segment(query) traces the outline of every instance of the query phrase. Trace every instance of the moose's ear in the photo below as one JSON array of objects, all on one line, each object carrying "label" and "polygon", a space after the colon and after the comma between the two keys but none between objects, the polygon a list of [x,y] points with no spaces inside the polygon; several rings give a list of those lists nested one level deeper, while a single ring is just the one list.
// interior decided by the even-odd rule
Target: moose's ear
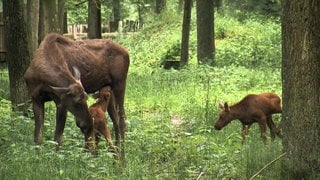
[{"label": "moose's ear", "polygon": [[75,66],[73,66],[74,76],[77,81],[80,81],[81,74],[79,69]]},{"label": "moose's ear", "polygon": [[219,104],[219,107],[222,109],[224,109],[224,105],[221,101]]},{"label": "moose's ear", "polygon": [[67,87],[60,87],[48,86],[51,88],[58,94],[66,94],[70,93],[70,89]]},{"label": "moose's ear", "polygon": [[230,109],[227,102],[225,102],[224,105],[224,109],[226,112],[230,112]]}]

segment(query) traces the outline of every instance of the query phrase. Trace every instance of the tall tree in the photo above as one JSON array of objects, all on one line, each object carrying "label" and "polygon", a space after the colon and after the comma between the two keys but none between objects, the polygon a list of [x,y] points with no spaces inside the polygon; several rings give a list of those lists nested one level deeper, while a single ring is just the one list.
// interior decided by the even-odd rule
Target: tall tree
[{"label": "tall tree", "polygon": [[192,0],[184,0],[184,12],[183,21],[182,32],[181,49],[181,65],[185,65],[188,63],[189,55],[189,38],[190,32],[191,14],[192,4]]},{"label": "tall tree", "polygon": [[296,0],[284,0],[283,2],[282,37],[283,43],[282,47],[283,60],[282,67],[283,89],[283,106],[282,125],[284,136],[283,143],[284,149],[288,154],[288,169],[292,179],[314,179],[320,175],[320,158],[319,154],[320,144],[320,71],[320,15],[319,11],[320,7],[320,1],[314,0],[308,0],[304,1]]},{"label": "tall tree", "polygon": [[6,60],[8,64],[9,75],[10,89],[10,96],[13,107],[13,110],[17,110],[26,111],[26,105],[22,105],[29,99],[26,86],[23,77],[24,73],[28,66],[30,61],[30,50],[29,48],[27,27],[24,14],[24,0],[3,0],[4,18],[4,25],[5,41],[7,53],[6,56]]},{"label": "tall tree", "polygon": [[121,20],[121,11],[120,0],[113,0],[113,14],[114,24],[113,29],[114,31],[118,31],[119,27],[119,23]]},{"label": "tall tree", "polygon": [[89,39],[100,38],[102,37],[101,32],[101,5],[100,0],[89,0],[88,3],[88,37]]},{"label": "tall tree", "polygon": [[213,65],[214,63],[214,53],[215,49],[214,38],[214,4],[213,0],[198,0],[199,1],[196,1],[197,29],[197,55],[198,63],[201,64],[206,64]]}]

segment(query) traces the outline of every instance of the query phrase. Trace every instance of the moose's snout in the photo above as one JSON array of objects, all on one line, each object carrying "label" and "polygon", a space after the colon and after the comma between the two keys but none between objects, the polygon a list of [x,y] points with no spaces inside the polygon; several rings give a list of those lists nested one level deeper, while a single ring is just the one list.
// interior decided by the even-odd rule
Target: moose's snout
[{"label": "moose's snout", "polygon": [[214,128],[217,130],[221,130],[221,127],[216,125],[215,123]]}]

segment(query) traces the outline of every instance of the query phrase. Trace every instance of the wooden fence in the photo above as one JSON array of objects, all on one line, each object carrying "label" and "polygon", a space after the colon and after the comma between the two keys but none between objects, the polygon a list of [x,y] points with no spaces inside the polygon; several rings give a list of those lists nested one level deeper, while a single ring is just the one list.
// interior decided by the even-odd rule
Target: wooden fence
[{"label": "wooden fence", "polygon": [[[105,38],[113,38],[120,35],[120,36],[124,36],[132,34],[138,30],[139,26],[138,21],[127,20],[125,21],[120,21],[119,24],[119,32],[112,32],[112,30],[110,30],[110,24],[108,25],[103,25],[102,28],[102,37]],[[85,24],[81,24],[77,25],[68,25],[68,33],[63,35],[75,40],[82,39],[86,39],[87,37],[87,25]],[[0,12],[0,64],[5,62],[5,58],[6,50],[4,40],[4,29],[3,14],[4,13]]]},{"label": "wooden fence", "polygon": [[[124,36],[133,34],[133,33],[138,31],[139,27],[139,25],[138,21],[128,20],[124,20],[126,21],[119,21],[118,28],[119,26],[119,28],[118,32],[114,32],[114,30],[112,30],[112,24],[115,22],[110,22],[110,23],[106,25],[102,25],[101,30],[102,28],[102,38],[113,38],[117,36]],[[66,36],[72,39],[77,40],[82,39],[86,39],[87,37],[87,28],[88,30],[87,24],[74,24],[72,25],[68,25],[67,29],[68,31],[68,33],[64,34]]]}]

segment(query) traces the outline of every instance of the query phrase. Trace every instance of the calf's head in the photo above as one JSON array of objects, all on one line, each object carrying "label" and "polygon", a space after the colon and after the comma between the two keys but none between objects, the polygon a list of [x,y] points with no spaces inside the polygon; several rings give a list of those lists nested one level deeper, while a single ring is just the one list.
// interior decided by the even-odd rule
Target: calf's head
[{"label": "calf's head", "polygon": [[227,103],[228,102],[223,103],[225,104],[219,103],[219,107],[221,108],[221,111],[220,111],[218,120],[216,120],[214,127],[216,130],[220,130],[228,124],[233,120],[233,117],[230,111],[230,109]]}]

